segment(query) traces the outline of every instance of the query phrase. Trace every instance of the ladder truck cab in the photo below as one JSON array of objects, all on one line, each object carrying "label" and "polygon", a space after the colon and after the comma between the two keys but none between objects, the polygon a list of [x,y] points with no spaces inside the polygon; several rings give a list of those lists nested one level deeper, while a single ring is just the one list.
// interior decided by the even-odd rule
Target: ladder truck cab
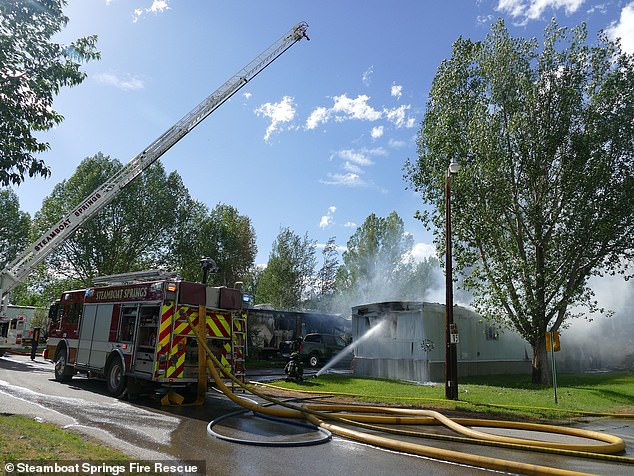
[{"label": "ladder truck cab", "polygon": [[246,312],[243,308],[243,294],[238,288],[212,287],[199,283],[184,281],[164,273],[152,271],[105,277],[109,285],[65,292],[50,308],[46,356],[54,362],[54,374],[57,381],[69,381],[77,371],[92,377],[105,378],[109,394],[122,399],[128,392],[132,395],[154,391],[162,387],[168,389],[194,389],[198,382],[198,344],[196,336],[186,316],[190,317],[193,325],[205,330],[207,343],[225,369],[240,378],[244,378],[244,365],[246,326]]}]

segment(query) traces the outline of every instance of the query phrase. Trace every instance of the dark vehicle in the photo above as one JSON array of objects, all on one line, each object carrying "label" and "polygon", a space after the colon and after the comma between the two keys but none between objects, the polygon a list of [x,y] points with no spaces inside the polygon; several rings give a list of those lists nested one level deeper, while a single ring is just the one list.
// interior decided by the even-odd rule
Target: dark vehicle
[{"label": "dark vehicle", "polygon": [[310,333],[304,337],[300,353],[303,359],[311,367],[317,367],[320,363],[327,362],[340,352],[346,348],[346,343],[343,338],[337,335],[314,333]]}]

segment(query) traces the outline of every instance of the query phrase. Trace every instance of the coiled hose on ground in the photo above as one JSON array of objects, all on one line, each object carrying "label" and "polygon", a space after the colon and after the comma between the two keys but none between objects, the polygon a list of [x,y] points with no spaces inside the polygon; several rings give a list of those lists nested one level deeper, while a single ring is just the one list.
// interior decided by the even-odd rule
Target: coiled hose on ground
[{"label": "coiled hose on ground", "polygon": [[[458,439],[469,443],[486,444],[580,456],[597,455],[602,459],[616,458],[619,462],[634,464],[634,458],[611,456],[626,449],[624,441],[615,436],[592,431],[539,424],[470,419],[451,419],[435,411],[418,409],[388,408],[372,406],[309,404],[299,405],[274,398],[244,384],[229,373],[225,373],[231,381],[245,390],[282,408],[266,407],[237,396],[224,384],[217,369],[222,367],[207,345],[204,336],[200,336],[188,315],[192,328],[205,349],[208,369],[217,387],[231,400],[241,406],[256,413],[275,417],[304,420],[335,434],[390,450],[478,467],[519,474],[577,476],[585,473],[471,454],[408,442],[367,433],[342,426],[342,424],[392,433],[432,437],[428,434],[384,428],[374,424],[443,425],[461,435]],[[604,444],[570,444],[546,442],[501,436],[475,430],[464,425],[511,428],[561,434],[598,441]],[[433,435],[434,438],[446,438],[441,435]],[[372,415],[380,412],[385,415]]]}]

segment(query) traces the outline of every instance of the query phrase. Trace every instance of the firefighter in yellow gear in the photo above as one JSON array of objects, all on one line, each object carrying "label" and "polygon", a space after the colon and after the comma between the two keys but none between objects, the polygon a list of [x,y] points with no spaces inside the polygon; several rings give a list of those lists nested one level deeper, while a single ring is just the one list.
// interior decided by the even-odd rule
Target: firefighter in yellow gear
[{"label": "firefighter in yellow gear", "polygon": [[292,381],[297,382],[303,381],[303,366],[299,352],[296,351],[291,353],[289,362],[285,366],[284,370],[286,374],[286,381],[288,382]]}]

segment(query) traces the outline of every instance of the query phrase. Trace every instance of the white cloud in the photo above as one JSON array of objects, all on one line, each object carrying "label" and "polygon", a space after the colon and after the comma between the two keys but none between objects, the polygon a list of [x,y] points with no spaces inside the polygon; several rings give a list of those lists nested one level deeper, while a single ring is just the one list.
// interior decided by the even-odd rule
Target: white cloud
[{"label": "white cloud", "polygon": [[254,111],[259,116],[263,116],[271,119],[271,123],[266,130],[264,137],[264,140],[268,142],[270,135],[279,130],[279,129],[282,124],[290,122],[294,119],[295,113],[293,98],[285,95],[279,103],[266,103],[262,105]]},{"label": "white cloud", "polygon": [[353,119],[373,121],[377,120],[381,118],[381,112],[376,110],[368,104],[369,97],[366,95],[360,95],[354,99],[348,98],[346,94],[334,97],[334,104],[331,110],[335,116],[335,120],[342,121],[348,119]]},{"label": "white cloud", "polygon": [[248,100],[252,97],[252,93],[248,92],[245,92],[243,95],[243,97],[246,99],[244,100]]},{"label": "white cloud", "polygon": [[588,14],[592,14],[596,12],[603,14],[607,13],[607,8],[606,4],[596,4],[598,5],[594,5],[590,8],[587,11]]},{"label": "white cloud", "polygon": [[531,20],[535,20],[541,18],[543,12],[549,8],[554,10],[564,8],[566,14],[572,14],[580,7],[584,0],[499,0],[496,9],[510,15],[515,18],[521,18],[524,24]]},{"label": "white cloud", "polygon": [[151,6],[148,10],[149,12],[156,13],[161,13],[169,9],[169,7],[167,3],[167,0],[153,0],[153,2]]},{"label": "white cloud", "polygon": [[384,126],[375,126],[377,127],[373,127],[371,132],[371,136],[373,139],[377,139],[383,136],[384,132]]},{"label": "white cloud", "polygon": [[350,172],[357,174],[359,174],[363,173],[363,169],[357,165],[354,164],[346,160],[342,166],[345,171]]},{"label": "white cloud", "polygon": [[321,183],[329,185],[336,185],[352,187],[369,186],[375,186],[366,181],[361,177],[365,172],[364,167],[369,167],[375,164],[372,157],[389,155],[384,147],[377,147],[372,149],[361,149],[357,150],[351,149],[344,149],[337,152],[333,155],[343,160],[342,167],[345,173],[329,173],[326,179],[320,180]]},{"label": "white cloud", "polygon": [[326,228],[331,225],[334,221],[334,216],[333,216],[336,211],[336,207],[334,206],[330,206],[326,215],[322,216],[320,222],[319,227],[322,228]]},{"label": "white cloud", "polygon": [[319,124],[323,122],[327,122],[328,114],[328,109],[324,107],[318,107],[312,112],[306,122],[306,129],[311,130],[316,128]]},{"label": "white cloud", "polygon": [[344,225],[344,227],[349,228],[357,228],[357,224],[353,222],[346,222]]},{"label": "white cloud", "polygon": [[135,90],[142,89],[144,86],[143,82],[137,78],[123,79],[114,74],[108,73],[99,73],[92,76],[97,82],[118,88],[126,91],[131,90]]},{"label": "white cloud", "polygon": [[406,116],[406,112],[412,107],[409,105],[402,105],[397,108],[393,109],[386,109],[385,113],[387,120],[393,123],[399,128],[403,127],[410,128],[414,127],[415,123],[414,118]]},{"label": "white cloud", "polygon": [[373,66],[371,66],[363,73],[362,77],[362,81],[363,83],[366,87],[370,86],[371,82],[371,78],[373,74]]},{"label": "white cloud", "polygon": [[606,29],[606,33],[610,39],[615,40],[616,38],[620,38],[623,51],[634,55],[634,2],[631,2],[622,9],[621,12],[619,22],[614,22],[610,27]]},{"label": "white cloud", "polygon": [[415,124],[415,118],[407,117],[406,113],[412,107],[409,105],[402,105],[397,108],[391,109],[385,108],[378,110],[369,104],[370,97],[366,95],[359,95],[355,98],[350,98],[345,94],[333,97],[333,104],[331,108],[321,107],[315,108],[309,116],[305,124],[305,130],[311,130],[322,124],[330,121],[339,122],[350,120],[361,120],[373,122],[383,119],[387,119],[398,127],[413,127]]},{"label": "white cloud", "polygon": [[391,96],[395,97],[399,100],[402,95],[402,86],[400,85],[393,84],[391,88]]},{"label": "white cloud", "polygon": [[[133,22],[136,23],[143,14],[147,13],[152,13],[157,14],[162,13],[170,9],[168,4],[168,0],[154,0],[149,8],[138,8],[134,9],[133,18]],[[109,1],[107,0],[107,4]]]},{"label": "white cloud", "polygon": [[328,185],[333,185],[351,187],[364,187],[369,185],[363,180],[359,174],[349,172],[351,173],[339,174],[327,173],[327,179],[320,180],[321,183]]},{"label": "white cloud", "polygon": [[390,147],[395,148],[402,148],[408,145],[407,144],[405,141],[400,140],[390,139],[388,143]]},{"label": "white cloud", "polygon": [[476,17],[476,21],[478,25],[486,25],[490,23],[493,19],[493,16],[491,15],[479,15]]},{"label": "white cloud", "polygon": [[333,97],[333,106],[330,108],[318,107],[312,112],[306,122],[305,129],[310,130],[315,128],[321,123],[325,123],[332,119],[338,122],[352,119],[374,121],[380,119],[381,113],[367,104],[370,97],[364,95],[360,95],[353,99],[348,98],[346,94]]},{"label": "white cloud", "polygon": [[368,151],[357,151],[350,149],[346,149],[338,152],[338,156],[343,159],[349,162],[352,162],[360,166],[369,166],[375,164],[368,156]]}]

